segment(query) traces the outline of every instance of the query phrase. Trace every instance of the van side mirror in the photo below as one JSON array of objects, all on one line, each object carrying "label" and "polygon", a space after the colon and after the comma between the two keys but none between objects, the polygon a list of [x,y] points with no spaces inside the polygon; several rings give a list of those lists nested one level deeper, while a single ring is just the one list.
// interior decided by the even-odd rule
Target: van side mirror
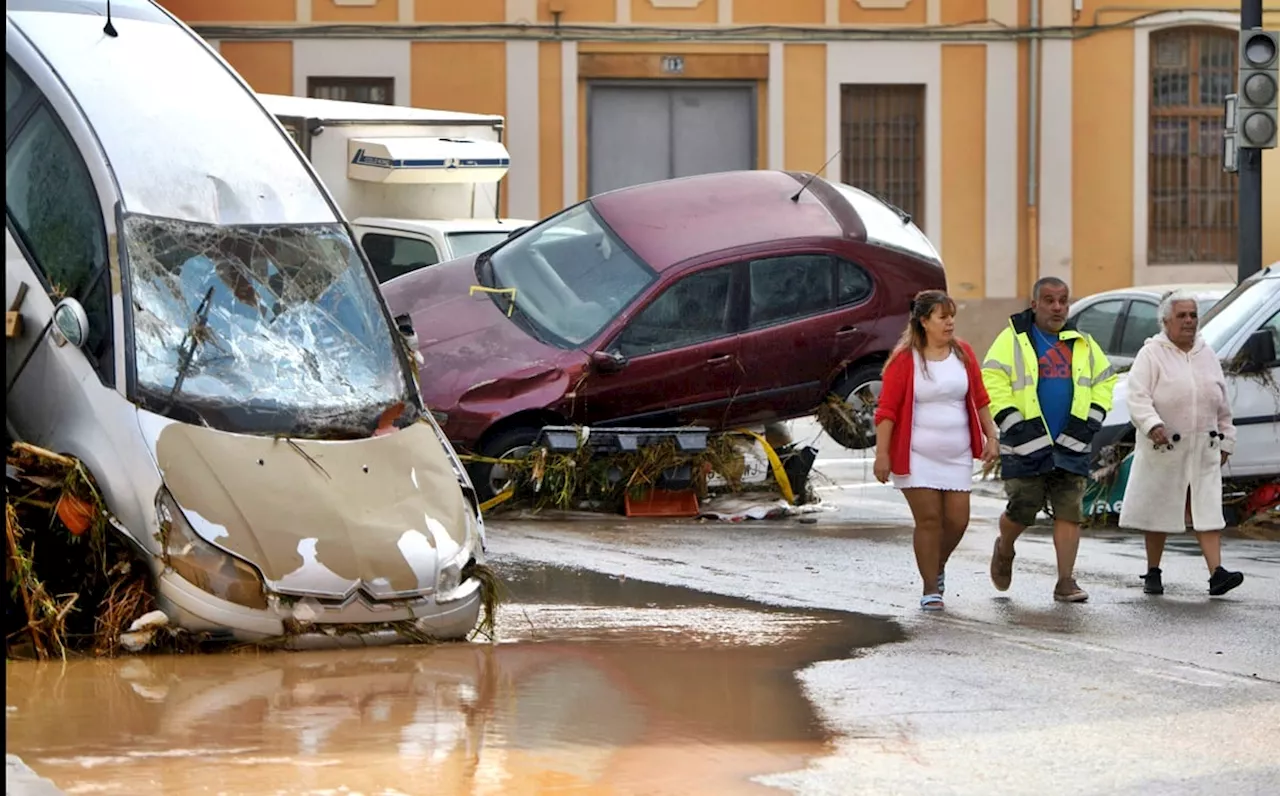
[{"label": "van side mirror", "polygon": [[87,340],[89,329],[89,323],[86,312],[78,300],[71,298],[62,298],[55,307],[53,314],[53,325],[55,332],[55,339],[60,340],[59,345],[69,343],[77,348],[83,348]]},{"label": "van side mirror", "polygon": [[592,369],[599,373],[606,374],[621,372],[628,364],[628,359],[618,351],[596,351],[591,354],[590,359]]},{"label": "van side mirror", "polygon": [[1241,372],[1258,372],[1266,369],[1277,362],[1277,355],[1274,335],[1267,329],[1258,329],[1247,338],[1240,352],[1238,360]]}]

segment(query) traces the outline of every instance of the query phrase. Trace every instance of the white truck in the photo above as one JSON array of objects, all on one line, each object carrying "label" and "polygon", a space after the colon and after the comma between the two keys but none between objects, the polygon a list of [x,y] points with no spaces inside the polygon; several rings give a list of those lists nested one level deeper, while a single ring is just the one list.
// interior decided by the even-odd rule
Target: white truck
[{"label": "white truck", "polygon": [[511,163],[502,139],[505,119],[499,116],[259,93],[259,100],[279,121],[311,163],[350,222],[381,283],[416,269],[488,249],[532,221],[498,218],[501,182]]}]

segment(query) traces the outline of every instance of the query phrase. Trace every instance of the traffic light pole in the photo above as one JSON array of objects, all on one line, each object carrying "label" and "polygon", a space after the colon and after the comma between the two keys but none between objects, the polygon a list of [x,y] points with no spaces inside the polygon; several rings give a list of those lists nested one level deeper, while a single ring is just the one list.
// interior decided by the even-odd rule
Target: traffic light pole
[{"label": "traffic light pole", "polygon": [[[1262,269],[1262,149],[1242,148],[1239,152],[1238,179],[1238,209],[1239,213],[1238,254],[1238,281],[1242,281]],[[1240,26],[1242,33],[1262,25],[1262,0],[1241,0]]]}]

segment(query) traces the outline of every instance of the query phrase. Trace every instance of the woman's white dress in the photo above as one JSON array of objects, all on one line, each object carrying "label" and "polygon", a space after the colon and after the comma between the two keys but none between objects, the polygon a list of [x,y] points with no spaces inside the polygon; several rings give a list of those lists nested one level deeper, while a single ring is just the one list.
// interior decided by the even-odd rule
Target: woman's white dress
[{"label": "woman's white dress", "polygon": [[921,355],[914,351],[914,395],[911,435],[910,473],[905,476],[892,474],[892,482],[897,489],[922,488],[949,491],[972,491],[973,459],[967,402],[969,382],[966,367],[953,351],[945,360],[928,362],[926,374]]}]

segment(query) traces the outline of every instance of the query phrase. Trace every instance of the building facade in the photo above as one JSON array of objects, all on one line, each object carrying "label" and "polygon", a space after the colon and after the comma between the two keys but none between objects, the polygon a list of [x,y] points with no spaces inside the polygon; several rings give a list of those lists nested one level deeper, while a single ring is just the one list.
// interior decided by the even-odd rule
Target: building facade
[{"label": "building facade", "polygon": [[[1235,279],[1236,177],[1222,172],[1222,98],[1234,89],[1239,2],[1231,0],[1130,0],[1122,4],[1098,0],[160,0],[210,41],[256,90],[502,114],[513,163],[502,190],[505,215],[543,217],[598,191],[654,179],[729,168],[777,168],[814,171],[876,192],[911,213],[943,254],[952,291],[961,300],[1023,302],[1033,280],[1047,274],[1069,279],[1075,295],[1137,284]],[[1264,154],[1264,262],[1280,261],[1280,150]],[[1280,28],[1280,11],[1266,11],[1265,28]]]}]

